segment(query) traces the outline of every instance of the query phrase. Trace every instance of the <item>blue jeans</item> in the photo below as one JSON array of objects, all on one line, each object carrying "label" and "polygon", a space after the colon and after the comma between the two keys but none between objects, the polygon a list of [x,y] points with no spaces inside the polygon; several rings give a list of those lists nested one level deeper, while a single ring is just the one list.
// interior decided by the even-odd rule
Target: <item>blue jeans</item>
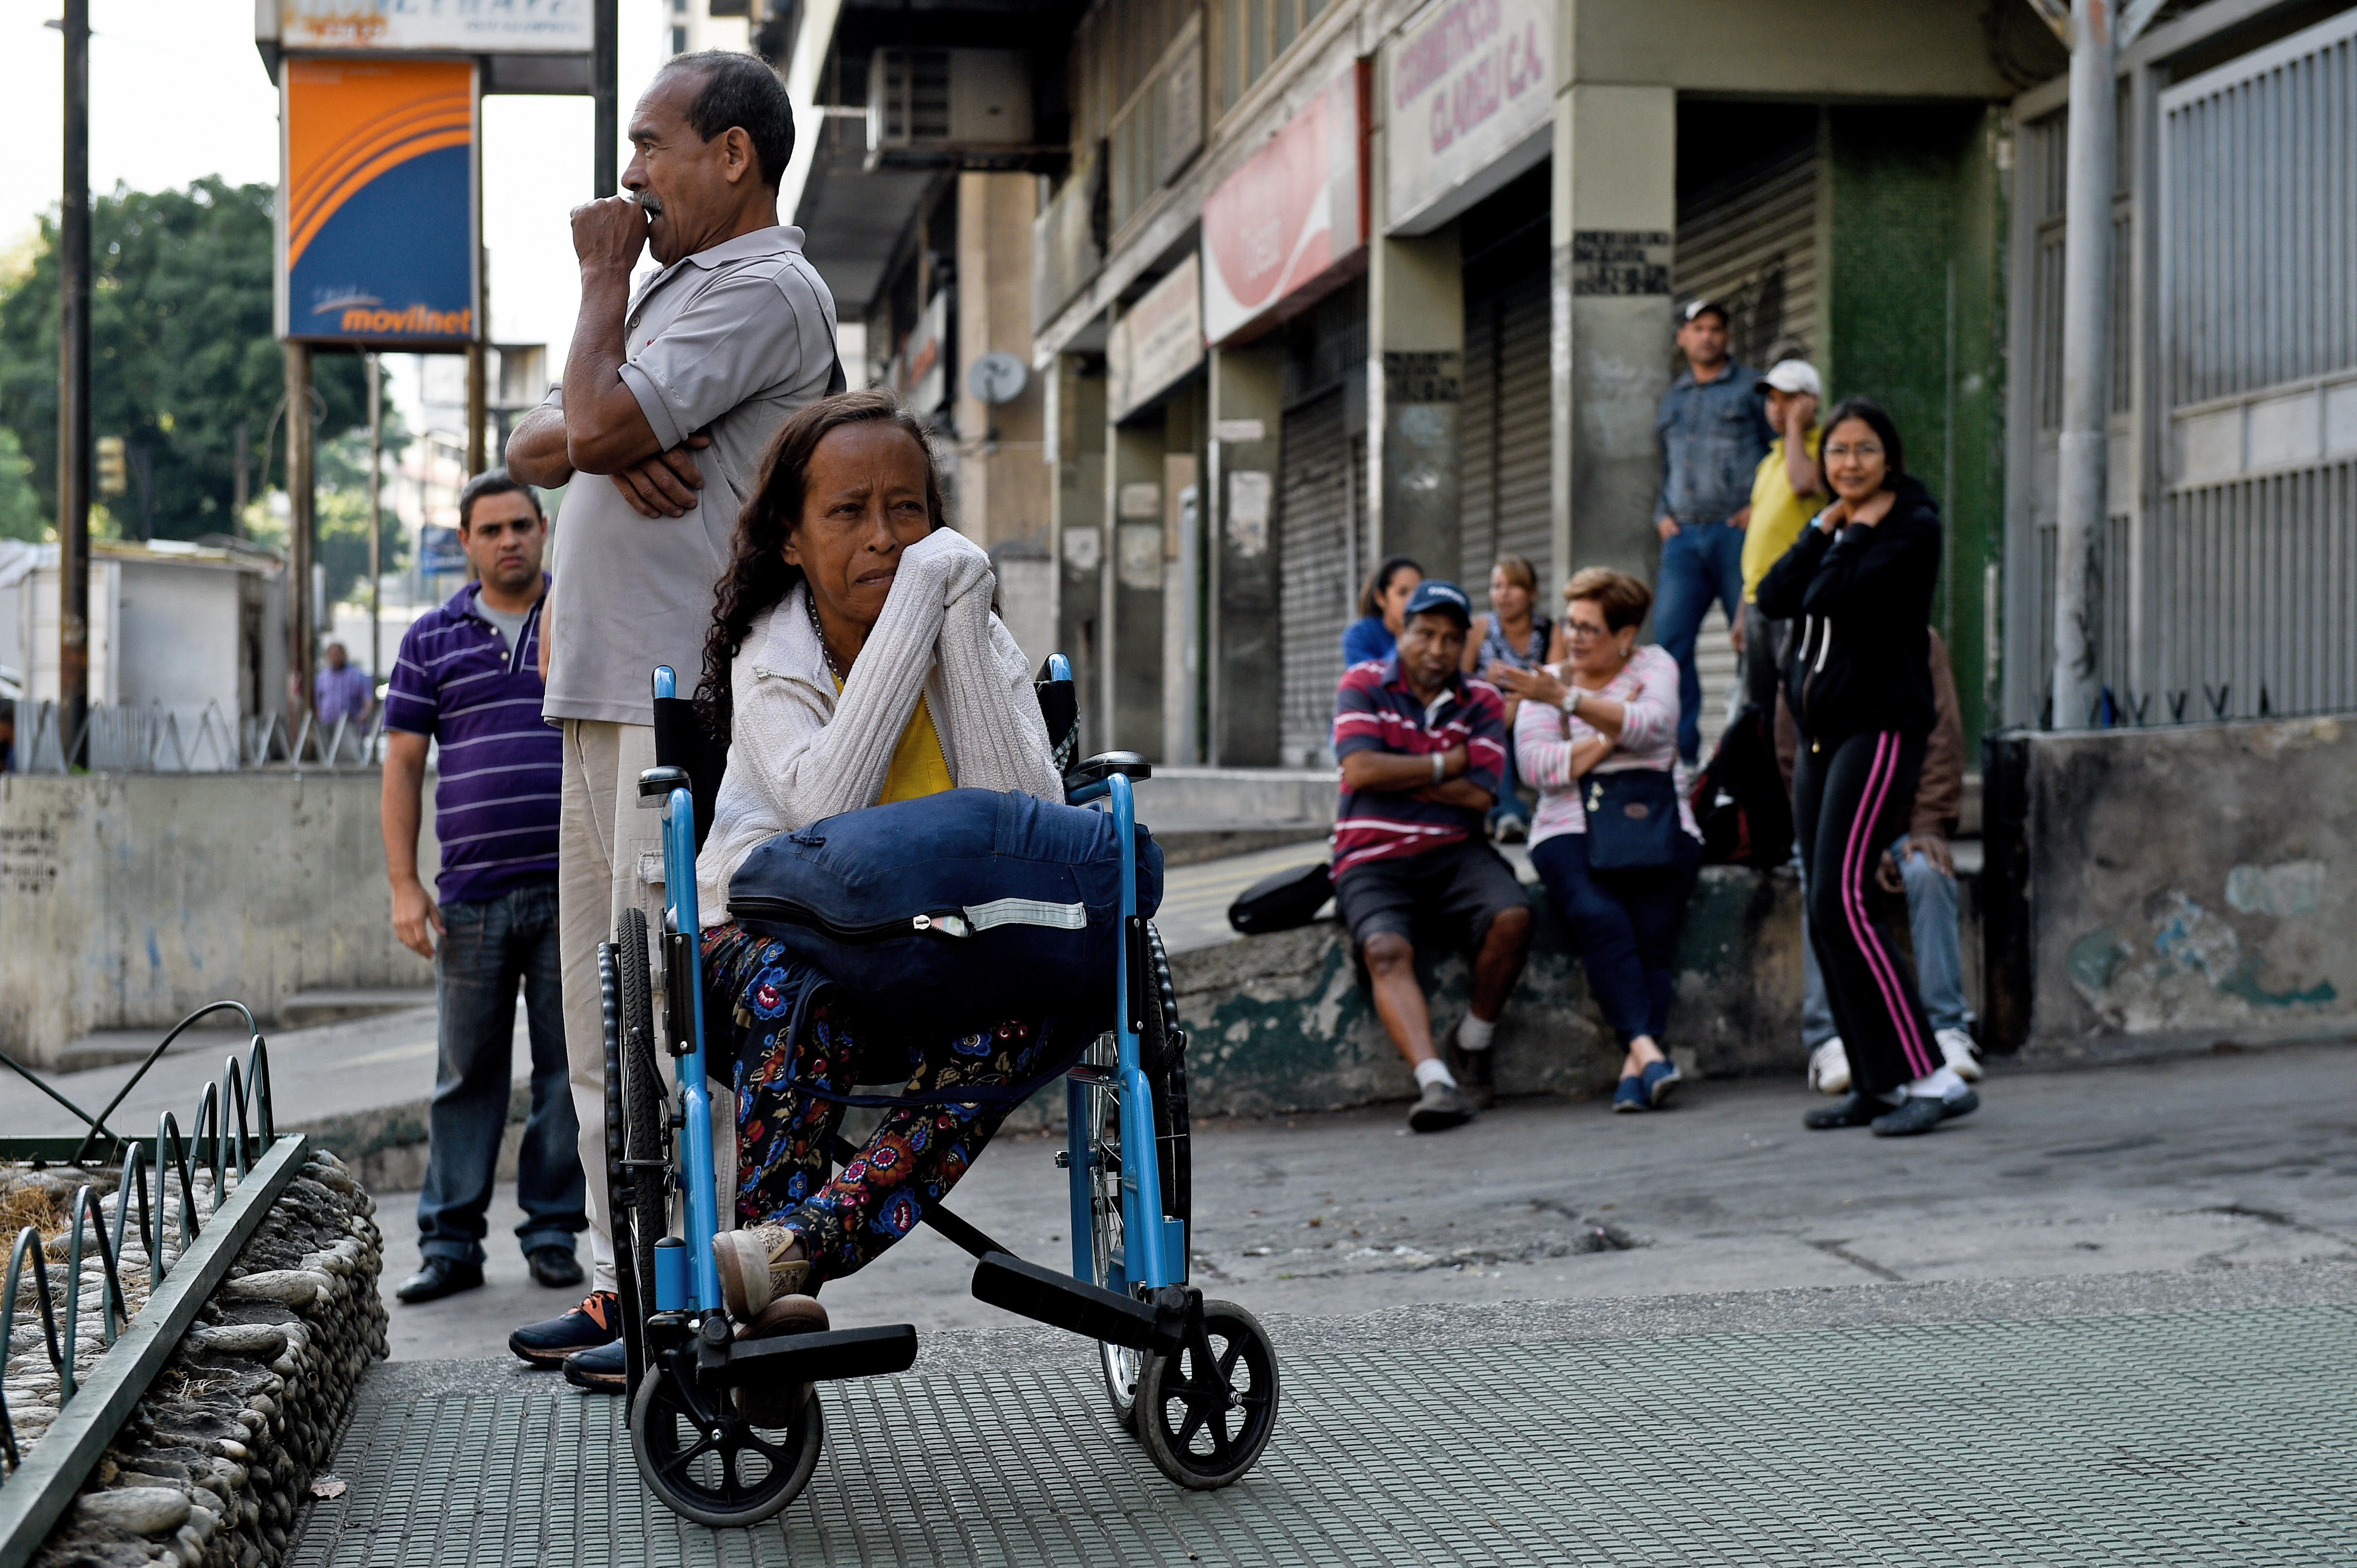
[{"label": "blue jeans", "polygon": [[[1908,904],[1915,971],[1919,990],[1933,1030],[1967,1029],[1973,1017],[1964,995],[1960,946],[1957,884],[1920,851],[1905,855],[1900,864]],[[1803,898],[1804,996],[1803,1005],[1803,1050],[1812,1051],[1837,1034],[1813,945],[1808,939]],[[1903,835],[1889,847],[1894,856],[1900,855],[1906,841]]]},{"label": "blue jeans", "polygon": [[517,887],[486,900],[447,903],[440,908],[446,929],[436,961],[439,1039],[437,1081],[428,1114],[429,1162],[417,1208],[422,1253],[480,1263],[502,1134],[509,1117],[514,1010],[520,983],[527,1012],[532,1058],[531,1109],[520,1148],[518,1197],[526,1218],[516,1230],[524,1253],[553,1244],[572,1252],[576,1235],[587,1228],[584,1176],[576,1152],[577,1124],[568,1086],[561,999],[556,886],[544,883]]},{"label": "blue jeans", "polygon": [[1689,835],[1678,834],[1680,855],[1675,865],[1659,869],[1598,872],[1589,869],[1586,832],[1558,833],[1533,847],[1532,860],[1570,929],[1572,942],[1583,960],[1591,992],[1622,1047],[1642,1034],[1663,1044],[1674,987],[1676,941],[1685,907],[1698,874],[1701,848]]},{"label": "blue jeans", "polygon": [[1519,782],[1514,748],[1510,726],[1505,751],[1505,758],[1497,801],[1488,815],[1487,826],[1493,834],[1501,820],[1512,817],[1526,825],[1532,821],[1532,808],[1521,798],[1517,787]]},{"label": "blue jeans", "polygon": [[1663,542],[1654,617],[1655,640],[1675,660],[1679,670],[1681,706],[1677,743],[1679,756],[1690,765],[1698,758],[1703,691],[1695,657],[1699,628],[1715,597],[1732,626],[1739,611],[1741,597],[1741,553],[1746,532],[1720,521],[1682,522],[1680,532]]}]

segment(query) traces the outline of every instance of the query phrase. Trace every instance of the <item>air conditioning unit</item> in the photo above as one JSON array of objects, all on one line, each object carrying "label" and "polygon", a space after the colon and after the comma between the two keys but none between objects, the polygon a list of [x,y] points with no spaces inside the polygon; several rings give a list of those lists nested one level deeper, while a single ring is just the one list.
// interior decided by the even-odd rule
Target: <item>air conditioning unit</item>
[{"label": "air conditioning unit", "polygon": [[1033,139],[1028,57],[1019,50],[886,48],[871,56],[867,109],[869,164],[889,155],[958,153],[1021,147]]}]

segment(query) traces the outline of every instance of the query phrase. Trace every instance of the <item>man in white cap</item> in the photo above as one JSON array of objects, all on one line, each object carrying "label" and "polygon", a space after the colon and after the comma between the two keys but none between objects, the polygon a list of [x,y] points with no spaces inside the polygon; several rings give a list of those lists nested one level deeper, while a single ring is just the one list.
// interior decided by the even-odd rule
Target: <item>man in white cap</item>
[{"label": "man in white cap", "polygon": [[1821,381],[1814,368],[1803,360],[1785,358],[1755,382],[1755,389],[1765,396],[1768,420],[1778,434],[1756,468],[1750,496],[1749,520],[1741,552],[1743,607],[1736,629],[1747,697],[1773,721],[1784,623],[1760,618],[1754,600],[1759,583],[1827,500],[1818,456],[1823,433],[1815,424],[1822,399]]}]

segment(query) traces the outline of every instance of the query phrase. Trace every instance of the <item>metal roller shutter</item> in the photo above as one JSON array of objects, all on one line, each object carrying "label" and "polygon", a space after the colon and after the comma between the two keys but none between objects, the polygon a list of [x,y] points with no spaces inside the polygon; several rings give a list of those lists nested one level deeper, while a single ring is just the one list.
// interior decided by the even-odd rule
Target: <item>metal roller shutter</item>
[{"label": "metal roller shutter", "polygon": [[[1547,274],[1540,270],[1502,285],[1485,299],[1468,301],[1460,425],[1462,444],[1460,580],[1485,611],[1491,566],[1503,554],[1528,558],[1544,583],[1551,575],[1549,334],[1550,307]],[[1540,614],[1549,614],[1550,595],[1541,594]]]},{"label": "metal roller shutter", "polygon": [[1701,189],[1681,204],[1673,284],[1678,298],[1714,297],[1729,306],[1731,349],[1738,360],[1764,371],[1781,348],[1813,351],[1817,326],[1816,236],[1818,158],[1813,140],[1792,148],[1751,170]]},{"label": "metal roller shutter", "polygon": [[1280,746],[1286,765],[1331,763],[1330,738],[1334,693],[1342,669],[1340,639],[1356,592],[1344,575],[1351,554],[1344,532],[1359,509],[1351,465],[1353,443],[1346,427],[1344,389],[1339,385],[1286,412],[1281,429],[1282,470],[1278,521],[1282,681]]}]

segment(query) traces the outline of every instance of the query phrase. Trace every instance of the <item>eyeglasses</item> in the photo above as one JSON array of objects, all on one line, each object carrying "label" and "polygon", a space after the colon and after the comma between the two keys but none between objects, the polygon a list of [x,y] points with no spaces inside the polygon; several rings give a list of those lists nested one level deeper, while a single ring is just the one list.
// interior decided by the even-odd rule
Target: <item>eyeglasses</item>
[{"label": "eyeglasses", "polygon": [[1884,456],[1884,449],[1876,442],[1868,441],[1854,445],[1846,444],[1828,444],[1823,447],[1823,456],[1828,458],[1838,456],[1857,456],[1862,458]]},{"label": "eyeglasses", "polygon": [[1567,622],[1566,626],[1566,639],[1576,641],[1590,640],[1609,635],[1608,629],[1603,626]]}]

